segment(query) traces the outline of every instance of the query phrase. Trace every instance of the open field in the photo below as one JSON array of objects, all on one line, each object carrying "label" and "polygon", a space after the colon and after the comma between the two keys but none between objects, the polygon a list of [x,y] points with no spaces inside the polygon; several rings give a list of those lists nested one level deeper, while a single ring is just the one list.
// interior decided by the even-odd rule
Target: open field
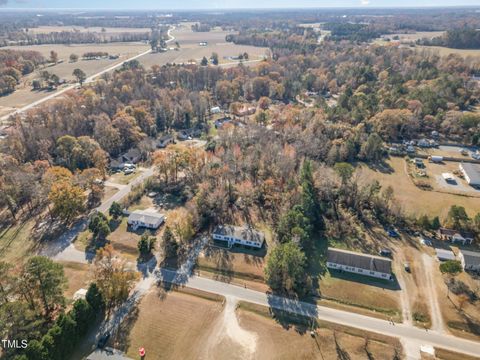
[{"label": "open field", "polygon": [[418,216],[426,214],[431,217],[438,216],[445,218],[451,205],[457,205],[464,206],[469,215],[473,216],[480,211],[480,202],[478,198],[470,197],[447,193],[442,193],[440,197],[439,192],[422,190],[414,185],[412,181],[406,172],[406,166],[405,159],[397,157],[393,157],[386,162],[391,168],[392,172],[381,172],[377,170],[371,169],[364,165],[360,165],[357,170],[362,178],[366,181],[378,180],[383,187],[391,186],[394,190],[394,194],[395,198],[404,211],[410,214]]},{"label": "open field", "polygon": [[338,349],[335,344],[337,342],[339,348],[348,354],[350,359],[368,359],[367,349],[374,359],[393,359],[396,352],[401,354],[401,346],[397,340],[392,338],[321,321],[317,322],[318,327],[314,338],[310,337],[311,319],[295,317],[285,313],[276,315],[277,321],[273,320],[267,307],[241,302],[236,310],[240,325],[246,330],[257,333],[257,344],[254,359],[338,359]]},{"label": "open field", "polygon": [[73,262],[60,262],[63,266],[65,275],[68,280],[68,285],[64,293],[65,297],[70,300],[73,299],[73,296],[76,291],[82,288],[87,288],[90,281],[92,275],[89,269],[89,265]]},{"label": "open field", "polygon": [[124,351],[132,358],[138,358],[138,347],[144,347],[149,359],[189,359],[198,358],[201,351],[209,341],[208,336],[222,311],[222,298],[217,296],[206,293],[187,290],[182,292],[172,291],[166,293],[162,290],[153,290],[143,298],[138,307],[132,311],[119,330],[113,340],[113,346]]},{"label": "open field", "polygon": [[[16,91],[6,96],[0,97],[0,116],[6,115],[17,108],[22,107],[53,93],[52,91],[33,91],[31,83],[34,79],[39,78],[39,72],[45,70],[58,76],[62,79],[69,81],[75,80],[72,74],[74,69],[79,68],[83,70],[88,77],[109,67],[122,62],[126,59],[148,50],[148,45],[139,43],[108,43],[106,44],[91,44],[69,45],[54,44],[42,45],[20,46],[12,46],[6,47],[3,49],[24,50],[32,50],[40,52],[48,59],[52,50],[57,52],[59,59],[64,59],[63,63],[58,64],[39,69],[21,79]],[[119,55],[119,59],[113,60],[106,59],[94,60],[80,60],[74,63],[69,63],[69,58],[70,54],[74,53],[81,56],[86,52],[92,51],[104,51],[112,54]]]},{"label": "open field", "polygon": [[416,46],[417,51],[426,50],[431,51],[441,56],[447,56],[451,54],[457,54],[463,57],[472,57],[476,58],[480,57],[480,50],[476,49],[455,49],[443,47],[433,46]]},{"label": "open field", "polygon": [[[153,53],[143,56],[140,60],[143,65],[147,67],[169,63],[184,63],[193,60],[199,63],[204,56],[208,58],[211,56],[212,52],[216,52],[219,56],[219,63],[226,63],[235,62],[234,60],[226,59],[223,57],[237,56],[242,53],[247,52],[249,55],[249,60],[257,60],[268,54],[269,50],[265,48],[243,45],[238,45],[226,42],[224,37],[231,33],[220,29],[215,29],[209,32],[193,32],[190,27],[191,23],[185,23],[176,28],[172,33],[180,45],[179,51],[174,51],[170,50],[164,53]],[[199,46],[199,42],[208,42],[207,46]],[[175,47],[174,43],[170,43],[168,47]]]}]

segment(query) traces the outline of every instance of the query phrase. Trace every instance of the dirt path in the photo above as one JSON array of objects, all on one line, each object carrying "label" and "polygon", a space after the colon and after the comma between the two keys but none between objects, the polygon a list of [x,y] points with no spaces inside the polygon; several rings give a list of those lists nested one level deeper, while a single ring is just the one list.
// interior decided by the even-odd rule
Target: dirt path
[{"label": "dirt path", "polygon": [[225,296],[226,300],[223,317],[219,319],[212,333],[209,337],[209,342],[206,344],[203,358],[208,359],[217,359],[224,358],[225,354],[230,354],[229,359],[253,359],[256,351],[257,343],[257,334],[248,331],[244,329],[239,325],[235,310],[236,310],[237,299],[232,296]]},{"label": "dirt path", "polygon": [[422,259],[425,271],[426,281],[425,291],[429,302],[431,315],[432,329],[440,333],[444,333],[444,324],[443,319],[438,300],[434,279],[433,269],[437,265],[432,257],[426,254],[422,254]]},{"label": "dirt path", "polygon": [[406,260],[401,252],[397,252],[397,256],[401,257],[400,258],[395,265],[396,265],[396,272],[397,280],[401,288],[400,293],[400,301],[402,312],[403,323],[408,325],[412,325],[412,319],[411,308],[408,291],[407,290],[407,285],[404,277],[404,273],[403,264]]}]

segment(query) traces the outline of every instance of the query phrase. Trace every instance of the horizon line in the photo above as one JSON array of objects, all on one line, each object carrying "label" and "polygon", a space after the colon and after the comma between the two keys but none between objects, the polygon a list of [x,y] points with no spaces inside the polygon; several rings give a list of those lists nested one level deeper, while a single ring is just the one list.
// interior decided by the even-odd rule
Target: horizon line
[{"label": "horizon line", "polygon": [[11,7],[0,7],[0,11],[67,11],[150,11],[177,12],[194,11],[227,11],[250,10],[312,10],[334,9],[349,10],[368,9],[372,10],[399,9],[405,10],[406,9],[429,9],[433,8],[440,9],[462,8],[467,9],[480,9],[480,5],[431,5],[413,6],[407,5],[403,6],[399,5],[393,6],[365,5],[361,5],[350,6],[314,6],[292,7],[288,6],[272,7],[249,7],[223,8],[219,7],[199,8],[169,8],[171,9],[150,7],[138,8],[71,8],[55,8],[51,7],[41,8]]}]

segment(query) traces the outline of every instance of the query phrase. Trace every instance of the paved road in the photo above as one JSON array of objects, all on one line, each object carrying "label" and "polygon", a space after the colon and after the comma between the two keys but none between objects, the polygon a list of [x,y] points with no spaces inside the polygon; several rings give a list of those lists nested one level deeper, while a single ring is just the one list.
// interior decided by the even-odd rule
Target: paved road
[{"label": "paved road", "polygon": [[388,336],[397,337],[403,342],[421,345],[426,344],[473,356],[478,356],[480,352],[480,343],[456,337],[435,331],[426,331],[407,324],[397,324],[393,325],[387,321],[354,313],[297,301],[271,295],[210,279],[194,276],[186,277],[182,274],[171,270],[160,269],[155,273],[159,279],[192,288],[225,296],[232,296],[241,300],[299,314],[318,318],[322,320],[383,334]]},{"label": "paved road", "polygon": [[[10,116],[22,113],[31,109],[39,105],[57,97],[63,94],[68,91],[81,85],[78,83],[74,83],[43,98],[33,102],[10,113],[1,117],[0,118],[0,122],[8,120]],[[146,51],[129,58],[121,62],[111,66],[97,73],[92,75],[86,79],[85,83],[89,83],[92,82],[99,77],[104,74],[119,68],[123,65],[124,62],[131,61],[139,58],[152,52],[151,48]],[[176,39],[170,32],[175,28],[170,28],[167,33],[169,38],[166,42],[168,43]]]}]

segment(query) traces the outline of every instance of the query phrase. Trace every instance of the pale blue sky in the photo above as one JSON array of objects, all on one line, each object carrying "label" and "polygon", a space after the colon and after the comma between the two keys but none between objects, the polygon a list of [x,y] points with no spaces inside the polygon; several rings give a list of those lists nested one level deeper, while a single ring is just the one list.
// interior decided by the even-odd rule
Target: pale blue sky
[{"label": "pale blue sky", "polygon": [[231,8],[235,9],[246,8],[291,8],[314,7],[412,7],[435,6],[480,6],[480,0],[370,0],[283,0],[182,0],[178,1],[154,0],[41,0],[0,0],[0,4],[4,4],[3,8],[33,8],[37,9],[41,8],[98,9],[170,9],[174,10],[185,9],[224,9]]}]

